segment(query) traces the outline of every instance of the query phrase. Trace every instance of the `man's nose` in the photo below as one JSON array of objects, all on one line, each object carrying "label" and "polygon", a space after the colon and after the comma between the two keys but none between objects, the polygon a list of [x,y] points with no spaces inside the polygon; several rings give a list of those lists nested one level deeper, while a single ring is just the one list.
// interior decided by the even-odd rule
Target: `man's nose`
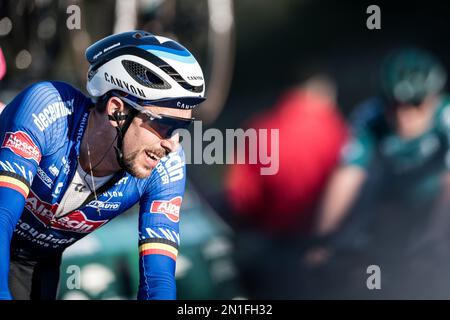
[{"label": "man's nose", "polygon": [[168,139],[165,139],[161,140],[160,144],[162,148],[164,148],[168,154],[169,153],[172,152],[176,150],[179,144],[179,134],[177,133]]}]

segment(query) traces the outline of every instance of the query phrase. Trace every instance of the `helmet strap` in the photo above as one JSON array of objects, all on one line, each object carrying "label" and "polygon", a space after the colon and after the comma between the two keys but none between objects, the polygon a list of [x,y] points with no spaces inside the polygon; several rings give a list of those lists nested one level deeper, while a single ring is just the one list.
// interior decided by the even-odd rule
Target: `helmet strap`
[{"label": "helmet strap", "polygon": [[[131,123],[134,118],[139,112],[131,107],[130,112],[126,115],[114,113],[113,116],[108,115],[108,119],[116,121],[117,125],[116,127],[117,134],[116,138],[117,142],[117,146],[114,146],[117,161],[120,167],[124,170],[128,172],[124,162],[123,151],[123,140],[128,129]],[[125,120],[125,122],[122,126],[119,122]]]}]

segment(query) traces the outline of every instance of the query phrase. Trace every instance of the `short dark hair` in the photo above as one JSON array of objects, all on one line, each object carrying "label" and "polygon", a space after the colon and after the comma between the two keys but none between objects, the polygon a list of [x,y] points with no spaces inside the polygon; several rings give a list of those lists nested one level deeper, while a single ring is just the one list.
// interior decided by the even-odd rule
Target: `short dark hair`
[{"label": "short dark hair", "polygon": [[98,112],[103,113],[106,111],[107,103],[109,99],[111,96],[110,92],[107,93],[97,99],[95,103],[95,108]]},{"label": "short dark hair", "polygon": [[[98,97],[96,101],[95,102],[95,109],[100,113],[104,113],[106,110],[107,104],[109,100],[113,95],[113,91],[109,91],[102,96]],[[126,103],[124,103],[125,109],[129,109],[131,107]]]}]

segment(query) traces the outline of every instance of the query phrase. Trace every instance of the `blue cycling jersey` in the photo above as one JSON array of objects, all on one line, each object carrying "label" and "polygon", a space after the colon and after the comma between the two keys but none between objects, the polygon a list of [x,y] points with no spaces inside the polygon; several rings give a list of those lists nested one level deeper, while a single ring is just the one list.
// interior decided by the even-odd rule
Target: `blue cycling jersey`
[{"label": "blue cycling jersey", "polygon": [[42,82],[33,85],[23,91],[5,108],[0,117],[0,216],[0,298],[11,298],[8,288],[8,277],[10,245],[25,248],[38,256],[61,252],[66,248],[139,202],[140,206],[139,225],[140,278],[138,299],[175,299],[175,264],[179,242],[179,213],[185,186],[185,165],[184,154],[181,148],[161,159],[149,177],[145,179],[138,179],[123,171],[116,173],[101,194],[97,194],[97,199],[90,197],[78,209],[61,216],[55,216],[55,212],[77,169],[81,141],[85,130],[92,104],[91,100],[70,85],[60,82]]}]

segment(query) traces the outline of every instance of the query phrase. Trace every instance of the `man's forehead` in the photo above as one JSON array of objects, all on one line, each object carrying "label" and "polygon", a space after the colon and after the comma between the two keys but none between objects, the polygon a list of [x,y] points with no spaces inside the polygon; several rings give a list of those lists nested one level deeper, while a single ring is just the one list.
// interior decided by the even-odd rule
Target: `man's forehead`
[{"label": "man's forehead", "polygon": [[192,110],[165,107],[155,106],[145,106],[144,108],[158,114],[162,114],[174,116],[178,117],[189,118],[192,116]]}]

